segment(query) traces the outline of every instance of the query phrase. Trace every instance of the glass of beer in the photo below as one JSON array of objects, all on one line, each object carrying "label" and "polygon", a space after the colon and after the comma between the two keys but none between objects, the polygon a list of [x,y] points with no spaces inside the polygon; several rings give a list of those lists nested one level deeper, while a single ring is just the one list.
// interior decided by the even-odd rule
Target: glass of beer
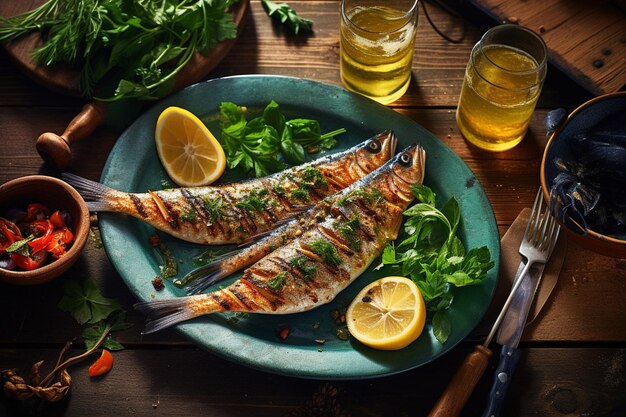
[{"label": "glass of beer", "polygon": [[518,25],[504,24],[490,29],[473,48],[466,70],[456,116],[457,123],[462,134],[470,142],[483,149],[491,151],[504,151],[512,148],[521,142],[525,135],[545,78],[547,62],[547,48],[542,38],[531,30]]},{"label": "glass of beer", "polygon": [[347,89],[371,98],[383,104],[387,104],[396,100],[406,92],[410,83],[415,34],[417,25],[418,9],[418,0],[341,0],[340,50],[340,69],[342,82]]}]

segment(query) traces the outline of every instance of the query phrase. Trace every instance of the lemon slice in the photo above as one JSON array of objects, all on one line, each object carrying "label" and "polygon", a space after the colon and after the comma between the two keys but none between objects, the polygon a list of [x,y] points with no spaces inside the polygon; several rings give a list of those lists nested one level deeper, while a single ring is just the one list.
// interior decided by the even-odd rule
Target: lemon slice
[{"label": "lemon slice", "polygon": [[160,115],[156,123],[155,138],[157,153],[164,168],[172,180],[180,186],[199,186],[211,184],[223,174],[226,164],[226,156],[220,144],[204,124],[193,113],[178,107],[168,107]]},{"label": "lemon slice", "polygon": [[349,331],[360,342],[375,349],[388,350],[397,350],[405,347],[415,340],[421,333],[425,325],[426,311],[422,295],[414,282],[407,278],[401,277],[387,277],[378,280],[363,288],[350,305],[346,313],[346,320]]}]

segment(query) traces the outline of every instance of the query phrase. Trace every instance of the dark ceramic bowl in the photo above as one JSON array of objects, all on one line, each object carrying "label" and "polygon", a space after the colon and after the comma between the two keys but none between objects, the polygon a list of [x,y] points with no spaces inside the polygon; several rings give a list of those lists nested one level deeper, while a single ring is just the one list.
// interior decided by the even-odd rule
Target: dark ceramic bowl
[{"label": "dark ceramic bowl", "polygon": [[[626,112],[626,91],[599,96],[585,103],[573,111],[559,126],[552,134],[544,152],[541,168],[541,184],[545,199],[549,200],[551,190],[557,171],[553,161],[558,157],[567,160],[570,152],[568,141],[577,134],[582,133],[593,127],[607,117],[622,112]],[[626,258],[626,241],[609,236],[587,229],[585,233],[575,230],[575,226],[569,227],[562,223],[569,237],[580,245],[603,255],[620,258]]]},{"label": "dark ceramic bowl", "polygon": [[80,256],[87,240],[90,224],[89,212],[83,199],[72,187],[57,178],[37,175],[14,179],[0,186],[0,213],[4,213],[10,208],[25,208],[28,204],[38,202],[44,204],[51,210],[65,210],[69,212],[73,223],[70,228],[74,235],[74,240],[65,255],[41,267],[30,271],[10,270],[0,268],[0,281],[17,285],[30,285],[39,284],[54,279],[69,269]]}]

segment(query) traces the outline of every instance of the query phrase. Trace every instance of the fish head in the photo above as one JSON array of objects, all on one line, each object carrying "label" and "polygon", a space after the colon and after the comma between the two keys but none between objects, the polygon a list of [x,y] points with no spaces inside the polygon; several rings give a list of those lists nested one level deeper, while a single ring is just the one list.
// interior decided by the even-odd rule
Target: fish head
[{"label": "fish head", "polygon": [[405,149],[395,157],[391,165],[391,172],[395,183],[399,185],[403,183],[407,185],[410,192],[410,186],[417,185],[422,183],[425,175],[425,150],[420,144],[414,144]]},{"label": "fish head", "polygon": [[397,137],[393,131],[389,130],[377,135],[365,141],[362,146],[357,149],[356,154],[357,164],[367,172],[371,172],[378,167],[382,166],[385,162],[389,161],[395,152],[397,144]]}]

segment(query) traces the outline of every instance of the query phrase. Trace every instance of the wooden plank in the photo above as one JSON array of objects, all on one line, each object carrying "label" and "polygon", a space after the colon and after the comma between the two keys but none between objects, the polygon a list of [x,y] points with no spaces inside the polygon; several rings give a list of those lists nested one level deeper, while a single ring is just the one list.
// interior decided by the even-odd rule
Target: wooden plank
[{"label": "wooden plank", "polygon": [[[617,91],[626,84],[626,43],[626,12],[610,2],[591,3],[587,2],[573,2],[565,0],[498,1],[494,0],[473,0],[472,3],[499,21],[516,22],[529,28],[542,35],[550,51],[550,61],[592,93],[596,95]],[[598,64],[598,60],[602,60],[602,65]]]},{"label": "wooden plank", "polygon": [[[118,415],[149,416],[186,416],[202,414],[218,417],[278,416],[339,415],[390,417],[426,415],[445,386],[457,366],[472,347],[468,345],[461,345],[445,356],[420,368],[390,377],[361,381],[320,381],[296,379],[257,371],[229,363],[197,349],[126,350],[114,353],[114,368],[104,377],[90,380],[86,374],[91,358],[70,368],[73,381],[71,396],[58,403],[40,408],[37,415],[105,416]],[[568,349],[550,348],[524,348],[503,412],[505,416],[516,417],[535,415],[549,417],[571,415],[618,416],[626,409],[626,398],[622,395],[626,390],[626,350],[615,348]],[[35,360],[46,359],[46,363],[54,362],[57,350],[28,348],[17,350],[0,349],[0,369],[17,366],[23,373]],[[482,415],[496,362],[494,358],[462,414],[464,417]],[[0,415],[35,415],[33,402],[18,403],[0,396]],[[320,414],[310,414],[312,401],[322,410]]]}]

